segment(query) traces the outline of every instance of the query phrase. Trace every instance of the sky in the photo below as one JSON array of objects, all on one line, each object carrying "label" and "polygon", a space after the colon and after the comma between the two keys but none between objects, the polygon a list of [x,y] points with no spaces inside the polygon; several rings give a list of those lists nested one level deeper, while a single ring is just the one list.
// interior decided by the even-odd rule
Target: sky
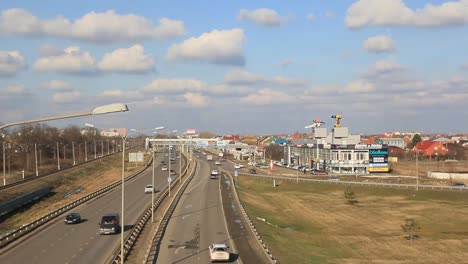
[{"label": "sky", "polygon": [[0,2],[0,124],[90,111],[98,106],[113,103],[126,103],[129,108],[129,112],[49,122],[54,126],[94,124],[98,128],[126,127],[141,130],[162,126],[170,130],[194,129],[222,134],[269,134],[309,132],[305,127],[320,118],[329,129],[335,124],[332,115],[342,114],[342,126],[348,126],[351,132],[366,134],[395,131],[433,133],[468,133],[468,0],[454,1],[353,0],[331,1],[189,1],[175,0],[101,1],[18,0]]}]

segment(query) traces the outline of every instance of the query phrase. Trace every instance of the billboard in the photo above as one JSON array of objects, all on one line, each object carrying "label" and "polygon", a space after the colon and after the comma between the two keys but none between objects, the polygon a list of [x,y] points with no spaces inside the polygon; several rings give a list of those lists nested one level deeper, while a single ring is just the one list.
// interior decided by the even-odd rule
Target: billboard
[{"label": "billboard", "polygon": [[143,162],[144,160],[144,154],[143,152],[139,152],[137,153],[129,153],[129,162]]},{"label": "billboard", "polygon": [[380,145],[380,149],[378,144],[371,144],[373,145],[368,145],[365,147],[369,149],[369,167],[368,171],[371,172],[389,172],[390,168],[388,161],[388,147],[385,145]]},{"label": "billboard", "polygon": [[196,130],[194,129],[187,129],[186,132],[187,135],[192,135],[196,134]]}]

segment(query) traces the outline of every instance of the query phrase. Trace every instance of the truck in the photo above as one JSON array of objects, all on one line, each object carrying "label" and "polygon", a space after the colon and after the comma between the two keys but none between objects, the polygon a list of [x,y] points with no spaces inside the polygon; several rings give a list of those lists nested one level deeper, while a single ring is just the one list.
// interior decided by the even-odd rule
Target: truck
[{"label": "truck", "polygon": [[213,159],[213,155],[208,155],[206,156],[208,161],[214,160]]}]

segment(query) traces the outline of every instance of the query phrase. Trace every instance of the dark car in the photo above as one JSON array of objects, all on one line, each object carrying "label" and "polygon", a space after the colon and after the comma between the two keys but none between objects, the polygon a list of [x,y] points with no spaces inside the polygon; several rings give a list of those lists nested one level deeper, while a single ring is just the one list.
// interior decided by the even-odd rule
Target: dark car
[{"label": "dark car", "polygon": [[256,170],[254,169],[250,169],[249,172],[251,174],[256,174]]},{"label": "dark car", "polygon": [[81,217],[79,213],[73,212],[74,213],[69,213],[65,218],[65,223],[68,224],[76,224],[81,222]]},{"label": "dark car", "polygon": [[459,187],[466,187],[466,185],[464,183],[460,182],[456,182],[454,183],[450,186]]}]

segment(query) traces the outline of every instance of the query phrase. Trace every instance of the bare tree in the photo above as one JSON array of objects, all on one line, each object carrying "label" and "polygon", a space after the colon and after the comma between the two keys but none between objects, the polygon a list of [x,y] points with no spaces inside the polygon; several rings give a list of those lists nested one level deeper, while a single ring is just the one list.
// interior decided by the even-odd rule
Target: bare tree
[{"label": "bare tree", "polygon": [[418,232],[420,230],[420,226],[418,225],[414,219],[410,218],[409,219],[405,219],[405,224],[401,226],[403,230],[407,235],[405,238],[406,238],[412,242],[415,239],[420,237],[415,233]]}]

